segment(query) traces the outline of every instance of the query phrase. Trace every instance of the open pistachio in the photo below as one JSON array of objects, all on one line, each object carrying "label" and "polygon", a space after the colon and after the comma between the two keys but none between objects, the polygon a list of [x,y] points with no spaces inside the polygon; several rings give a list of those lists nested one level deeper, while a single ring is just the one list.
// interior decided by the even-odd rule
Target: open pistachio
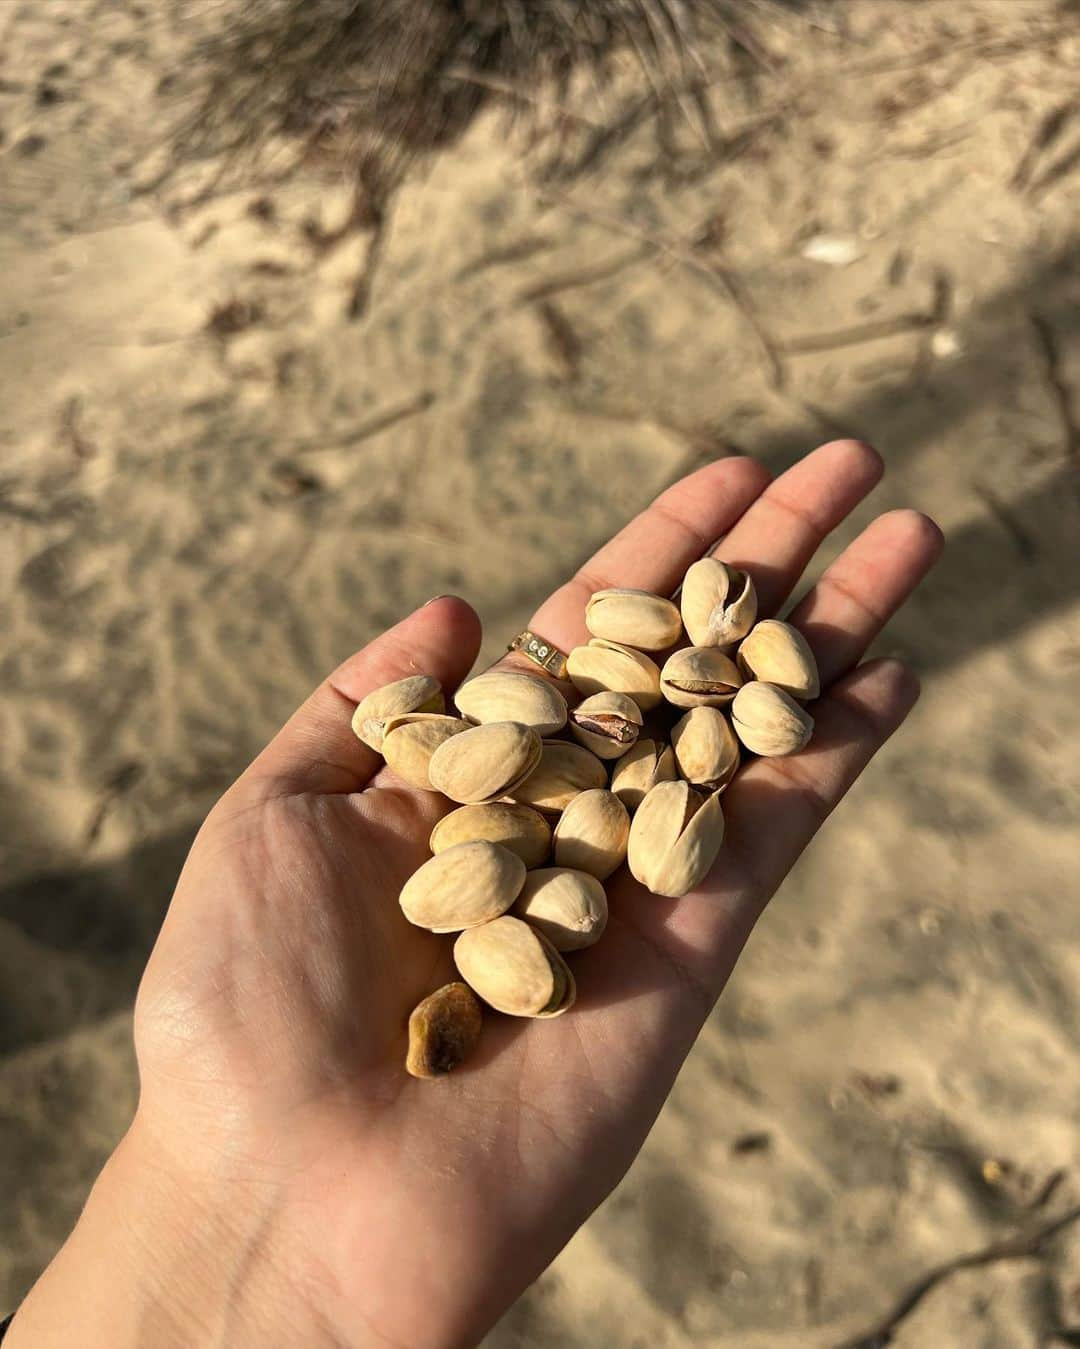
[{"label": "open pistachio", "polygon": [[633,700],[643,712],[657,706],[660,700],[660,672],[654,661],[646,655],[625,645],[594,637],[588,644],[575,647],[567,658],[567,674],[577,690],[586,697],[605,691],[625,694]]},{"label": "open pistachio", "polygon": [[559,866],[586,872],[602,881],[612,874],[625,860],[630,821],[627,809],[613,792],[605,789],[593,789],[581,793],[572,800],[562,813],[554,832],[555,863]]},{"label": "open pistachio", "polygon": [[670,746],[652,739],[639,739],[634,748],[616,763],[611,784],[612,790],[630,813],[634,812],[649,790],[659,782],[676,780],[676,770],[673,752]]},{"label": "open pistachio", "polygon": [[409,785],[426,790],[433,790],[429,775],[429,764],[434,753],[446,740],[470,729],[470,723],[456,717],[424,713],[411,713],[389,719],[384,728],[382,752],[388,766]]},{"label": "open pistachio", "polygon": [[814,722],[812,716],[782,689],[767,683],[755,681],[743,685],[731,706],[732,724],[739,739],[746,748],[761,756],[778,757],[796,753],[808,743],[813,732]]},{"label": "open pistachio", "polygon": [[678,707],[688,708],[696,706],[720,706],[730,702],[734,697],[743,680],[734,662],[715,647],[688,647],[673,653],[666,662],[661,673],[661,690],[667,701]]},{"label": "open pistachio", "polygon": [[446,815],[436,825],[430,837],[429,846],[434,855],[460,843],[483,840],[498,844],[519,856],[528,868],[539,867],[546,861],[551,851],[552,831],[544,817],[530,807],[511,802],[499,802],[464,805]]},{"label": "open pistachio", "polygon": [[515,915],[526,920],[543,934],[559,952],[566,952],[585,948],[599,940],[607,923],[608,909],[605,889],[597,878],[584,872],[559,866],[530,872],[513,909]]},{"label": "open pistachio", "polygon": [[455,700],[458,709],[464,717],[478,723],[501,722],[517,722],[530,727],[542,736],[555,734],[565,726],[567,718],[566,702],[558,687],[550,680],[528,674],[491,669],[459,687]]},{"label": "open pistachio", "polygon": [[429,859],[407,881],[400,892],[399,903],[407,919],[416,926],[435,932],[454,932],[480,925],[506,912],[520,893],[526,874],[525,865],[517,855],[498,845],[482,840],[457,845]]},{"label": "open pistachio", "polygon": [[791,625],[771,618],[758,623],[740,645],[736,658],[746,681],[759,681],[776,685],[798,701],[809,701],[819,697],[820,685],[815,658],[803,634]]},{"label": "open pistachio", "polygon": [[433,753],[429,766],[431,786],[456,802],[467,803],[489,802],[512,791],[536,768],[541,756],[541,738],[530,727],[514,722],[493,722],[472,727],[444,743]]},{"label": "open pistachio", "polygon": [[570,729],[577,740],[602,759],[616,759],[627,753],[637,741],[643,719],[642,713],[637,704],[624,693],[602,692],[586,698],[570,713]]},{"label": "open pistachio", "polygon": [[692,564],[684,578],[680,594],[682,620],[692,643],[697,647],[729,646],[743,638],[752,629],[757,613],[757,598],[753,582],[749,574],[729,566],[715,557],[705,557]]},{"label": "open pistachio", "polygon": [[672,601],[647,591],[631,589],[607,589],[593,593],[586,605],[585,620],[587,628],[593,636],[647,651],[667,649],[680,639],[682,628],[679,610]]},{"label": "open pistachio", "polygon": [[467,1059],[478,1043],[482,1027],[482,1014],[479,1001],[466,984],[456,981],[445,985],[420,1002],[409,1017],[406,1069],[411,1076],[425,1079],[439,1077],[451,1071]]},{"label": "open pistachio", "polygon": [[543,934],[521,919],[505,915],[483,925],[462,933],[454,943],[453,958],[461,976],[479,997],[497,1010],[512,1015],[531,1017],[553,1017],[567,1010],[575,1000],[576,990],[572,974],[560,955]]},{"label": "open pistachio", "polygon": [[723,840],[724,820],[719,798],[716,794],[705,796],[683,781],[659,784],[651,790],[634,815],[629,836],[628,865],[635,878],[655,894],[673,897],[685,895],[703,881],[717,856]]},{"label": "open pistachio", "polygon": [[580,792],[607,784],[607,774],[602,762],[582,746],[563,741],[544,740],[539,762],[533,772],[512,791],[513,798],[520,803],[551,813],[561,812]]},{"label": "open pistachio", "polygon": [[386,723],[389,719],[413,712],[442,713],[445,707],[443,693],[439,682],[430,675],[416,675],[401,679],[373,691],[359,702],[352,719],[352,728],[357,737],[374,750],[381,752]]},{"label": "open pistachio", "polygon": [[689,710],[672,728],[672,746],[679,775],[688,782],[719,792],[728,785],[738,767],[740,756],[738,741],[724,713],[714,707],[700,706]]}]

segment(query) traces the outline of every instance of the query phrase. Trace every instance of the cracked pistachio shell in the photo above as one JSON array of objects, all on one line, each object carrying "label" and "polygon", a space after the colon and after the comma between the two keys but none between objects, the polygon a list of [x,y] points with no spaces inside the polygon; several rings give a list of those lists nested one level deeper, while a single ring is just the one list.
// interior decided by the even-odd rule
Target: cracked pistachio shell
[{"label": "cracked pistachio shell", "polygon": [[531,727],[541,736],[552,735],[563,729],[567,720],[567,704],[558,687],[549,680],[528,674],[494,670],[482,674],[462,685],[458,690],[455,701],[458,709],[465,718],[478,723],[501,722],[516,722]]},{"label": "cracked pistachio shell", "polygon": [[581,793],[570,802],[561,815],[554,832],[554,853],[557,866],[587,872],[602,882],[625,861],[630,823],[629,813],[619,798],[611,790],[593,789]]},{"label": "cracked pistachio shell", "polygon": [[796,753],[808,743],[813,732],[814,721],[811,715],[785,691],[769,683],[755,681],[743,685],[733,703],[731,711],[733,727],[739,739],[746,748],[761,756],[778,757]]},{"label": "cracked pistachio shell", "polygon": [[602,692],[618,692],[630,697],[643,712],[657,706],[660,700],[660,672],[655,662],[648,656],[627,646],[594,637],[588,644],[574,647],[567,660],[567,674],[579,693],[586,697]]},{"label": "cracked pistachio shell", "polygon": [[559,866],[531,871],[513,909],[514,915],[525,920],[542,933],[560,953],[586,948],[599,940],[607,923],[608,913],[606,893],[600,881],[590,874],[569,868]]},{"label": "cracked pistachio shell", "polygon": [[483,840],[457,845],[429,859],[407,881],[400,892],[399,903],[407,919],[415,925],[433,932],[453,932],[475,927],[503,914],[512,906],[524,883],[526,867],[519,857],[498,845]]},{"label": "cracked pistachio shell", "polygon": [[714,707],[700,706],[689,710],[672,729],[672,746],[679,776],[693,784],[718,792],[728,785],[739,765],[740,753],[738,741],[724,713]]},{"label": "cracked pistachio shell", "polygon": [[607,774],[603,763],[593,754],[582,746],[563,741],[544,740],[539,762],[533,772],[511,793],[518,802],[551,813],[561,812],[582,791],[607,785]]},{"label": "cracked pistachio shell", "polygon": [[454,943],[453,957],[460,975],[479,997],[497,1010],[511,1015],[546,1018],[561,1014],[574,1003],[576,992],[573,976],[560,955],[543,934],[521,919],[506,915],[462,933]]},{"label": "cracked pistachio shell", "polygon": [[715,647],[689,647],[676,652],[667,660],[661,673],[661,689],[665,700],[678,707],[721,706],[731,701],[743,681],[735,662]]},{"label": "cracked pistachio shell", "polygon": [[602,759],[616,759],[627,753],[637,741],[643,721],[642,712],[632,698],[620,693],[602,692],[586,698],[570,713],[570,728],[576,740]]},{"label": "cracked pistachio shell", "polygon": [[746,681],[758,681],[776,685],[798,701],[810,701],[819,697],[820,685],[816,661],[804,635],[793,626],[778,620],[764,620],[755,626],[739,647],[736,658]]},{"label": "cracked pistachio shell", "polygon": [[663,650],[673,645],[682,636],[682,623],[679,610],[672,601],[647,591],[631,589],[607,589],[593,593],[586,605],[585,620],[587,628],[593,636],[646,651]]},{"label": "cracked pistachio shell", "polygon": [[528,868],[539,867],[546,861],[551,851],[552,831],[544,817],[530,807],[509,802],[464,805],[446,815],[435,827],[430,837],[429,846],[434,855],[460,843],[483,840],[498,844],[519,856]]},{"label": "cracked pistachio shell", "polygon": [[699,647],[729,646],[742,639],[753,627],[757,613],[757,599],[754,584],[749,574],[729,566],[714,557],[705,557],[691,565],[684,578],[680,596],[682,620],[692,644]]},{"label": "cracked pistachio shell", "polygon": [[478,1043],[482,1028],[482,1013],[479,1001],[466,984],[456,981],[445,985],[420,1002],[409,1017],[406,1069],[411,1076],[427,1079],[439,1077],[453,1070],[468,1058]]},{"label": "cracked pistachio shell", "polygon": [[384,732],[382,753],[388,766],[408,784],[421,789],[433,790],[428,771],[431,758],[438,747],[451,737],[470,730],[470,724],[462,719],[438,714],[411,713],[387,720]]},{"label": "cracked pistachio shell", "polygon": [[633,749],[616,763],[612,779],[611,789],[629,812],[633,813],[651,788],[661,781],[674,781],[677,775],[672,747],[652,739],[644,739],[637,742]]},{"label": "cracked pistachio shell", "polygon": [[381,751],[386,724],[389,719],[413,712],[443,713],[445,708],[443,693],[439,682],[430,675],[417,675],[404,678],[369,693],[356,707],[352,720],[352,729],[359,739],[377,752]]},{"label": "cracked pistachio shell", "polygon": [[685,895],[704,880],[720,849],[724,833],[724,820],[718,794],[704,795],[683,781],[659,784],[651,790],[636,812],[631,825],[628,848],[628,865],[635,878],[655,894],[673,897]]},{"label": "cracked pistachio shell", "polygon": [[532,728],[515,722],[493,722],[471,727],[443,744],[433,753],[429,766],[429,776],[432,786],[454,801],[467,804],[489,802],[512,791],[536,768],[541,756],[541,739]]}]

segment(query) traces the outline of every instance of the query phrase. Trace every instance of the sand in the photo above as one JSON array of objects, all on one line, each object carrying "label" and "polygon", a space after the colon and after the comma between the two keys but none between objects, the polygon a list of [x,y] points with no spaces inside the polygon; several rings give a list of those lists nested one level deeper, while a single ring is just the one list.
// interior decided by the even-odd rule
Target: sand
[{"label": "sand", "polygon": [[1077,1207],[1080,754],[1080,269],[1077,264],[1080,124],[1073,111],[1080,28],[1076,7],[1048,0],[852,1],[771,31],[772,68],[716,88],[713,111],[727,150],[709,153],[678,123],[676,156],[644,126],[584,180],[540,191],[496,124],[482,119],[396,196],[361,318],[343,312],[372,240],[362,231],[319,251],[309,221],[330,231],[346,211],[345,191],[314,176],[181,209],[186,183],[148,192],[160,131],[155,92],[183,37],[175,6],[11,0],[0,14],[0,1034],[0,1309],[16,1302],[66,1233],[135,1100],[128,1013],[138,976],[194,829],[215,797],[324,671],[418,602],[453,589],[482,611],[490,659],[556,580],[665,484],[710,457],[749,450],[776,471],[837,433],[869,438],[887,458],[888,479],[828,553],[881,509],[910,504],[934,513],[951,540],[941,570],[879,646],[913,660],[926,682],[921,706],[772,904],[631,1175],[489,1338],[490,1346],[836,1346],[869,1335],[921,1275],[943,1266],[942,1277],[878,1344],[1023,1349],[1079,1342],[1080,1221],[1031,1239]]}]

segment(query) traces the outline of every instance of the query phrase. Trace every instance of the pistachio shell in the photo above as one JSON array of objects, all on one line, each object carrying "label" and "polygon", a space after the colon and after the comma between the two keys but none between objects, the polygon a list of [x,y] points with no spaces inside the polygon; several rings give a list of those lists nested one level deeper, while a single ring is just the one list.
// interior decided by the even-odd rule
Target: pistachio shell
[{"label": "pistachio shell", "polygon": [[593,636],[646,651],[666,649],[678,641],[683,631],[679,610],[672,601],[647,591],[631,589],[607,589],[592,593],[586,607],[585,624]]},{"label": "pistachio shell", "polygon": [[483,840],[499,844],[519,856],[528,868],[539,867],[546,861],[551,851],[552,831],[544,817],[530,807],[510,802],[464,805],[446,815],[433,829],[429,843],[432,854],[438,854],[460,843]]},{"label": "pistachio shell", "polygon": [[470,724],[462,719],[438,714],[412,713],[389,719],[385,724],[382,752],[388,766],[408,784],[421,789],[433,790],[428,771],[431,758],[438,747],[451,737],[470,730]]},{"label": "pistachio shell", "polygon": [[631,826],[628,848],[628,864],[633,876],[655,894],[677,897],[687,894],[704,880],[720,849],[723,840],[724,822],[719,796],[715,794],[704,796],[684,781],[659,784],[650,791],[635,814]]},{"label": "pistachio shell", "polygon": [[583,949],[598,941],[607,923],[608,909],[605,889],[597,878],[585,872],[563,867],[534,870],[527,876],[525,885],[514,906],[513,914],[526,920],[544,935],[559,952]]},{"label": "pistachio shell", "polygon": [[489,802],[510,792],[526,778],[538,764],[541,754],[541,739],[530,727],[514,722],[493,722],[470,728],[438,748],[431,757],[429,775],[432,786],[452,800],[463,803]]},{"label": "pistachio shell", "polygon": [[622,693],[602,692],[586,698],[570,713],[570,728],[576,740],[602,759],[616,759],[628,752],[637,741],[643,719],[641,711],[633,699]]},{"label": "pistachio shell", "polygon": [[719,792],[728,785],[739,765],[740,753],[737,739],[724,713],[714,707],[700,706],[689,710],[672,728],[672,746],[679,775],[688,782]]},{"label": "pistachio shell", "polygon": [[520,919],[505,915],[483,925],[462,933],[454,943],[453,958],[460,974],[479,997],[498,1010],[511,1015],[531,1017],[553,1017],[565,1011],[573,1004],[576,994],[573,976],[560,955],[542,933]]},{"label": "pistachio shell", "polygon": [[485,841],[458,844],[428,860],[407,881],[400,892],[399,901],[406,918],[415,925],[434,932],[453,932],[480,925],[506,912],[517,897],[525,880],[526,868],[520,858],[501,846]]},{"label": "pistachio shell", "polygon": [[746,684],[741,688],[732,705],[732,723],[737,736],[746,748],[761,756],[778,757],[796,753],[808,743],[813,732],[814,721],[811,715],[783,690],[771,684],[755,681]]},{"label": "pistachio shell", "polygon": [[715,557],[705,557],[691,565],[684,578],[680,596],[682,620],[692,644],[699,647],[729,646],[744,637],[752,629],[757,613],[757,599],[754,584],[749,574],[729,566]]},{"label": "pistachio shell", "polygon": [[563,741],[544,740],[539,762],[534,771],[511,793],[516,801],[552,813],[559,813],[582,791],[607,785],[607,774],[602,762],[582,746]]},{"label": "pistachio shell", "polygon": [[460,686],[455,699],[457,707],[463,716],[477,723],[502,722],[517,722],[530,727],[542,736],[555,734],[565,726],[567,719],[567,704],[558,687],[550,680],[524,673],[490,670]]},{"label": "pistachio shell", "polygon": [[435,1078],[451,1071],[467,1059],[478,1043],[482,1027],[482,1014],[479,1001],[466,984],[456,981],[445,985],[420,1002],[409,1017],[406,1069],[410,1075],[420,1078]]},{"label": "pistachio shell", "polygon": [[630,813],[634,812],[650,789],[659,782],[676,780],[676,769],[672,747],[651,739],[639,740],[632,750],[616,763],[612,779],[611,789]]},{"label": "pistachio shell", "polygon": [[778,620],[764,620],[755,626],[739,647],[736,659],[746,681],[758,681],[776,685],[798,701],[811,701],[819,696],[820,686],[816,660],[803,634],[791,625]]},{"label": "pistachio shell", "polygon": [[687,708],[700,705],[721,706],[731,701],[743,680],[734,662],[715,647],[689,647],[675,652],[666,662],[661,673],[661,688],[664,698],[675,706]]},{"label": "pistachio shell", "polygon": [[602,881],[612,874],[625,860],[630,823],[628,810],[613,792],[605,789],[592,789],[581,793],[568,804],[560,817],[554,833],[555,861],[558,866],[586,872]]},{"label": "pistachio shell", "polygon": [[577,690],[585,697],[605,691],[622,693],[630,697],[643,712],[657,706],[660,700],[660,671],[650,657],[627,646],[594,637],[587,645],[575,647],[567,658],[567,673]]},{"label": "pistachio shell", "polygon": [[416,675],[401,679],[371,692],[357,705],[352,720],[352,728],[357,737],[373,749],[381,752],[386,723],[389,719],[413,712],[442,713],[445,707],[443,693],[439,682],[430,675]]}]

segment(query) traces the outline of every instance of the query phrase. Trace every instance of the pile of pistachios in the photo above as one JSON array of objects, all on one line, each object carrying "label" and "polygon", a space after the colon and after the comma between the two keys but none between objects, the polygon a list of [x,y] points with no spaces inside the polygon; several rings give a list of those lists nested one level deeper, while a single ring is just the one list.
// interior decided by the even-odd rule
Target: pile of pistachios
[{"label": "pile of pistachios", "polygon": [[449,714],[439,682],[426,674],[405,678],[369,694],[356,708],[352,728],[406,784],[446,796],[457,807],[440,819],[429,840],[432,854],[400,891],[401,910],[411,923],[436,933],[457,933],[452,956],[461,978],[427,997],[410,1016],[406,1068],[417,1077],[439,1076],[465,1060],[480,1038],[481,1002],[507,1015],[548,1018],[566,1012],[576,997],[575,979],[563,955],[590,946],[601,938],[609,915],[605,883],[625,862],[634,878],[657,896],[680,897],[702,883],[721,849],[725,824],[720,798],[739,768],[744,750],[761,757],[794,754],[808,743],[815,723],[803,705],[820,693],[815,659],[801,633],[779,620],[757,621],[757,597],[751,576],[710,557],[695,562],[686,573],[677,601],[639,590],[609,589],[592,594],[584,614],[591,640],[568,653],[567,676],[580,700],[571,708],[558,682],[546,675],[493,669],[461,685]]}]

